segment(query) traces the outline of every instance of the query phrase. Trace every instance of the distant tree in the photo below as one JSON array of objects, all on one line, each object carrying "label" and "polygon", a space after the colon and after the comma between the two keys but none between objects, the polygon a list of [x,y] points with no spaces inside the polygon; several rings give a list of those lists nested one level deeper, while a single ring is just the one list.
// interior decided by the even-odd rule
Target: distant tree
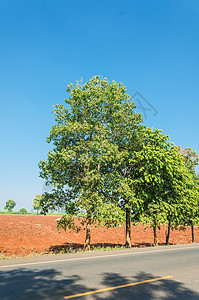
[{"label": "distant tree", "polygon": [[21,208],[19,211],[20,214],[27,214],[27,210],[25,208]]},{"label": "distant tree", "polygon": [[36,194],[36,196],[33,200],[33,207],[35,211],[36,209],[37,215],[38,213],[42,208],[41,203],[41,202],[43,198],[43,195],[39,194]]},{"label": "distant tree", "polygon": [[16,206],[16,202],[13,200],[10,200],[6,201],[6,204],[4,208],[6,210],[8,210],[8,212],[12,212],[12,209]]}]

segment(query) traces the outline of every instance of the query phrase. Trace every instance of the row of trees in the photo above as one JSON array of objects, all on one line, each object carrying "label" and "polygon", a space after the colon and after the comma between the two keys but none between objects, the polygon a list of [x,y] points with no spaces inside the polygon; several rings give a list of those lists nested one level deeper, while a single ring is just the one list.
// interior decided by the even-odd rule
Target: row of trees
[{"label": "row of trees", "polygon": [[69,98],[65,99],[66,105],[56,105],[54,109],[55,125],[54,125],[46,142],[53,142],[54,148],[48,154],[48,158],[39,163],[40,175],[46,182],[54,187],[53,191],[44,195],[41,201],[42,209],[45,214],[50,209],[66,207],[68,215],[62,217],[58,224],[59,228],[75,228],[74,217],[78,212],[86,213],[86,218],[81,221],[86,230],[85,248],[90,250],[90,232],[92,223],[110,226],[115,226],[119,223],[125,222],[126,228],[126,246],[131,248],[131,221],[137,222],[150,223],[154,232],[154,243],[157,244],[157,229],[160,224],[168,224],[167,243],[169,239],[170,229],[179,225],[191,225],[198,224],[199,213],[198,208],[199,182],[194,166],[198,163],[198,156],[190,148],[183,151],[180,147],[176,147],[169,141],[169,137],[158,130],[154,130],[143,125],[141,114],[135,112],[135,106],[122,83],[113,82],[109,84],[108,80],[95,76],[84,84],[77,82],[75,86],[68,85]]},{"label": "row of trees", "polygon": [[[44,196],[40,194],[36,194],[35,198],[33,200],[33,209],[36,210],[36,211],[38,215],[39,211],[42,211],[41,203],[42,199]],[[15,206],[16,206],[16,202],[15,201],[10,199],[11,200],[6,201],[6,203],[4,209],[8,211],[8,212],[12,212]],[[24,208],[21,208],[19,211],[20,214],[26,214],[27,212],[28,211]]]},{"label": "row of trees", "polygon": [[[42,198],[42,195],[37,194],[33,201],[33,209],[37,211],[38,214],[39,210],[41,210],[41,207],[40,202]],[[16,202],[13,200],[7,200],[4,209],[8,211],[8,212],[12,212],[15,206],[16,206]],[[19,213],[24,214],[28,213],[26,212],[28,211],[24,208],[21,208],[19,211]]]}]

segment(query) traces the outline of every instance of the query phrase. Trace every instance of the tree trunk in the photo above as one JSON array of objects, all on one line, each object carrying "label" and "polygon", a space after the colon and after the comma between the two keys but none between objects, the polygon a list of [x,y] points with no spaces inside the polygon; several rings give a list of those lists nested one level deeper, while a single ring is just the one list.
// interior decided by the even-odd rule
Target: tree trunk
[{"label": "tree trunk", "polygon": [[131,210],[130,208],[126,208],[126,242],[125,244],[126,248],[131,248]]},{"label": "tree trunk", "polygon": [[153,224],[154,239],[154,245],[157,246],[158,245],[157,236],[157,224],[156,219],[155,217]]},{"label": "tree trunk", "polygon": [[90,231],[91,233],[91,213],[89,210],[87,213],[86,231],[86,235],[84,247],[86,251],[87,250],[89,251],[90,249],[90,245],[91,235]]},{"label": "tree trunk", "polygon": [[169,241],[170,234],[171,224],[171,218],[169,218],[168,228],[167,232],[166,241],[166,245],[168,245]]},{"label": "tree trunk", "polygon": [[194,234],[194,227],[193,223],[191,223],[191,227],[192,237],[192,243],[196,242],[195,241]]}]

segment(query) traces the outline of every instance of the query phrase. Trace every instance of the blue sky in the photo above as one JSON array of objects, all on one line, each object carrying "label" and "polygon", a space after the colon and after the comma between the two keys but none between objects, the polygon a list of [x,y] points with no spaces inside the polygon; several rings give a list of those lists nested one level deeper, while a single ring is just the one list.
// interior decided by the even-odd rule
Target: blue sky
[{"label": "blue sky", "polygon": [[[99,1],[65,0],[33,0],[0,0],[0,99],[1,103],[0,116],[1,133],[0,138],[0,153],[1,165],[0,180],[1,184],[0,195],[0,210],[3,210],[5,203],[8,199],[13,199],[17,204],[15,211],[23,207],[30,211],[35,195],[43,192],[43,181],[39,177],[38,161],[45,159],[50,146],[45,142],[53,122],[52,111],[53,105],[63,103],[67,95],[65,91],[68,83],[78,80],[83,77],[84,82],[95,75],[101,75],[109,79],[124,83],[132,97],[138,90],[146,101],[141,97],[136,101],[141,101],[144,106],[150,109],[146,111],[144,122],[148,126],[162,129],[164,133],[168,134],[174,143],[183,147],[191,147],[199,153],[198,135],[199,87],[198,73],[199,69],[199,4],[198,0],[153,0],[133,1],[103,0]],[[136,110],[142,113],[142,108]],[[159,112],[154,116],[155,111]]]}]

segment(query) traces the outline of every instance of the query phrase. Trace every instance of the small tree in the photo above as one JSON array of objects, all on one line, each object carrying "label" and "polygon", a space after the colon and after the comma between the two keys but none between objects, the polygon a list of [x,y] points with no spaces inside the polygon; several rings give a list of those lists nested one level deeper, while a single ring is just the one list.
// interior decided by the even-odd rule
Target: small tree
[{"label": "small tree", "polygon": [[33,200],[33,207],[35,211],[36,209],[37,213],[38,215],[38,212],[42,209],[41,202],[43,198],[43,195],[39,194],[36,194],[36,196]]},{"label": "small tree", "polygon": [[6,201],[6,204],[4,208],[6,210],[8,210],[8,212],[12,212],[12,209],[16,206],[16,202],[13,200],[10,200]]},{"label": "small tree", "polygon": [[27,214],[27,210],[25,208],[21,208],[19,211],[20,214]]}]

